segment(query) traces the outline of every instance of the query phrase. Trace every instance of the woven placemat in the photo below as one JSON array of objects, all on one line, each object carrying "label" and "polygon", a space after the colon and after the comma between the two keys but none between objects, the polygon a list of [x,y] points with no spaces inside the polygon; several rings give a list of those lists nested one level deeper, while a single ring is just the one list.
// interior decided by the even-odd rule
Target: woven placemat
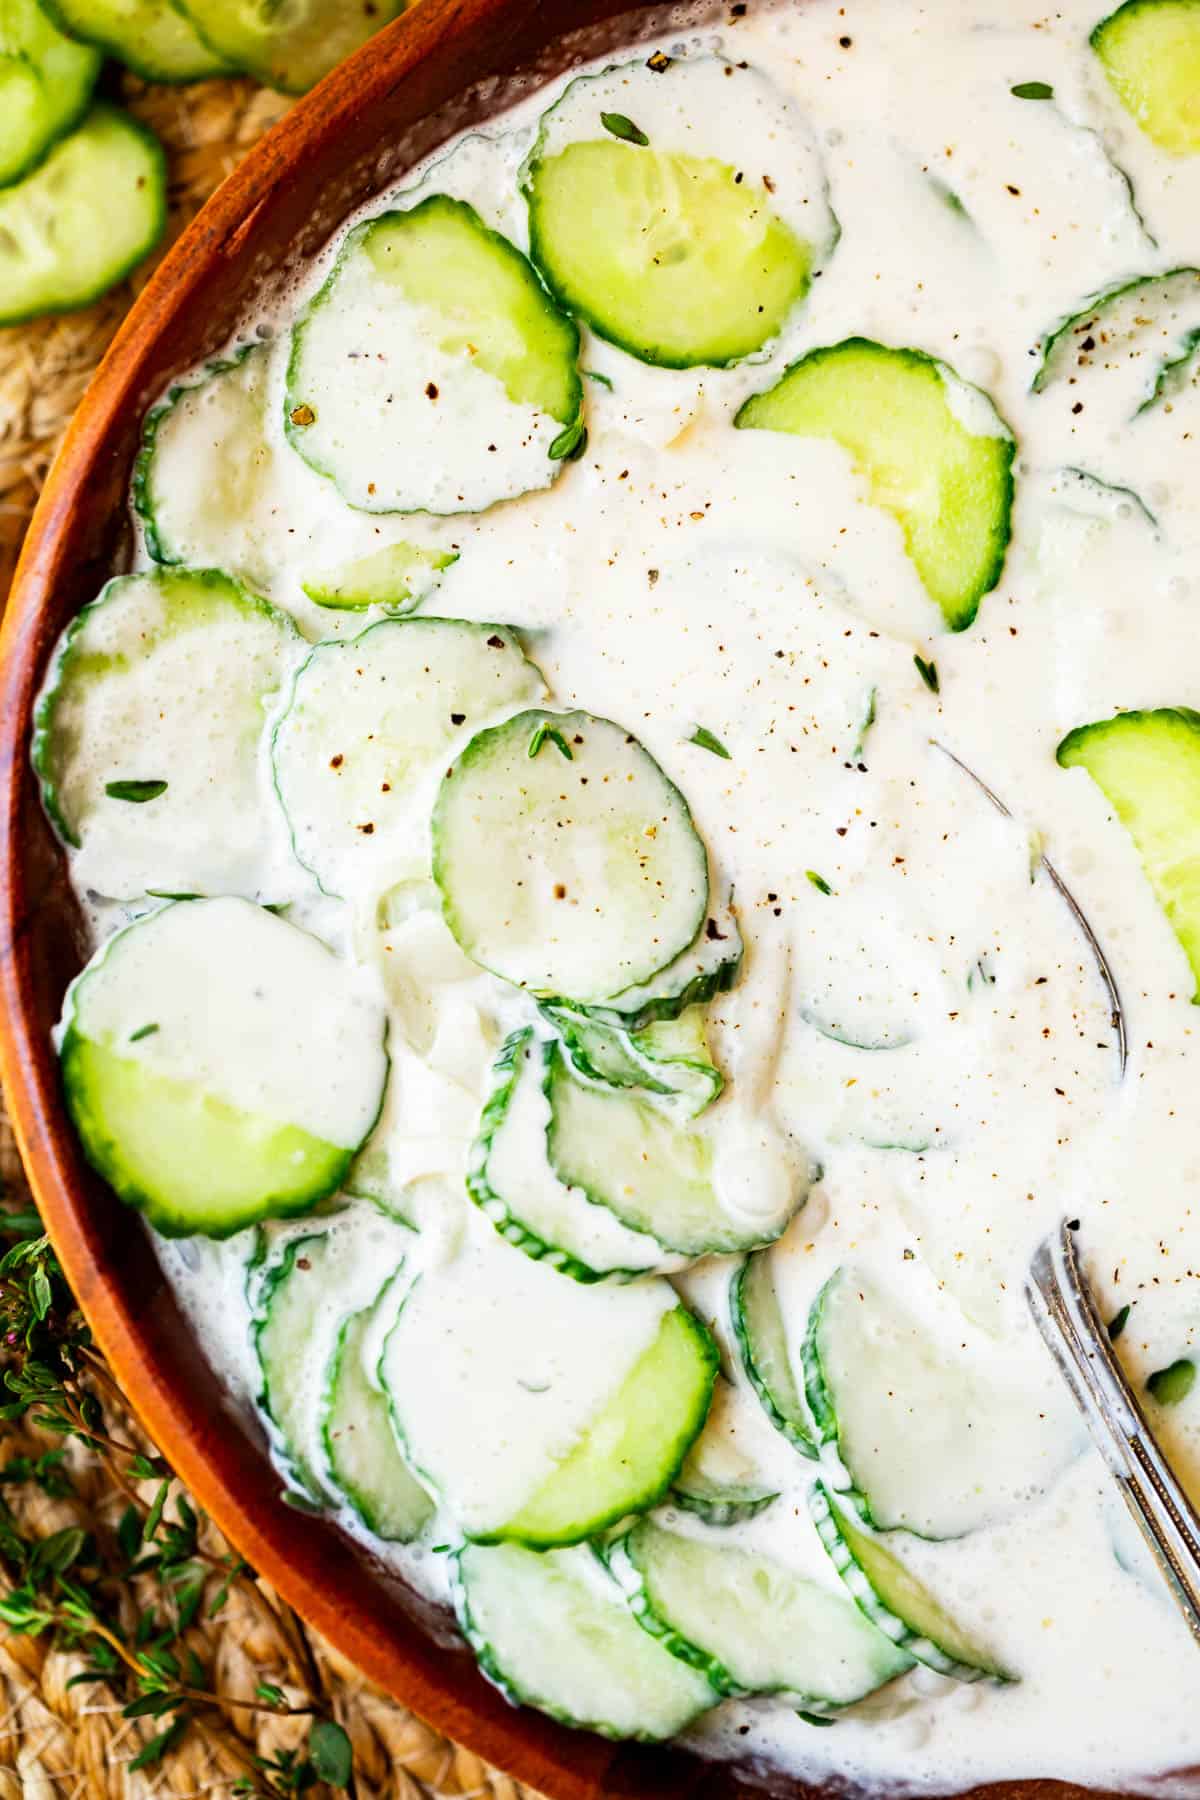
[{"label": "woven placemat", "polygon": [[[214,1710],[186,1734],[178,1749],[144,1772],[129,1767],[157,1727],[153,1720],[125,1719],[120,1702],[101,1682],[76,1682],[87,1658],[51,1635],[17,1634],[0,1623],[0,1800],[146,1800],[150,1797],[231,1796],[256,1755],[268,1760],[303,1741],[308,1721]],[[370,1685],[266,1591],[249,1580],[236,1585],[216,1619],[200,1616],[188,1635],[217,1692],[243,1696],[265,1681],[296,1698],[300,1673],[308,1691],[318,1688],[352,1741],[356,1800],[419,1800],[422,1796],[477,1797],[481,1800],[537,1800],[536,1796],[439,1735]],[[94,307],[67,317],[0,332],[0,598],[6,597],[23,533],[56,446],[89,378],[149,268]],[[123,76],[122,99],[163,139],[170,166],[170,239],[178,235],[209,193],[289,102],[244,80],[213,81],[186,88],[149,87]],[[67,1447],[75,1495],[55,1499],[33,1482],[5,1481],[3,1499],[25,1531],[38,1536],[70,1526],[112,1532],[129,1502],[106,1463],[76,1445]],[[35,1457],[62,1441],[24,1423],[0,1421],[0,1478],[18,1457]],[[8,1205],[28,1203],[28,1191],[0,1101],[0,1174]],[[108,1427],[137,1442],[137,1429],[114,1395],[106,1401]],[[206,1522],[200,1540],[213,1557],[227,1549]],[[135,1484],[145,1505],[153,1502],[158,1482]]]}]

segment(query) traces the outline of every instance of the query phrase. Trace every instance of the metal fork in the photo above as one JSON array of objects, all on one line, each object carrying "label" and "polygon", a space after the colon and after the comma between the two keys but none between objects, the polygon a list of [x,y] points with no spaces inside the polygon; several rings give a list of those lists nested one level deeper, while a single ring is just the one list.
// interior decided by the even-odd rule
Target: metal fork
[{"label": "metal fork", "polygon": [[1164,1458],[1141,1407],[1115,1355],[1078,1262],[1072,1225],[1064,1221],[1058,1232],[1047,1238],[1032,1258],[1025,1291],[1035,1321],[1050,1352],[1065,1379],[1140,1531],[1195,1640],[1200,1644],[1200,1517]]}]

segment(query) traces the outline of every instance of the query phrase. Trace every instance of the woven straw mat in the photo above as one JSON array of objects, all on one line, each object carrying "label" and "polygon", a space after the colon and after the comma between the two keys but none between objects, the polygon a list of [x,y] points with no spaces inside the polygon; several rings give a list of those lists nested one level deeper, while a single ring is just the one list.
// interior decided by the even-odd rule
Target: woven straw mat
[{"label": "woven straw mat", "polygon": [[[11,1635],[0,1625],[0,1800],[184,1800],[184,1796],[227,1796],[248,1752],[271,1756],[303,1737],[291,1721],[266,1717],[253,1724],[245,1712],[227,1714],[223,1727],[191,1732],[165,1766],[131,1774],[127,1766],[149,1734],[147,1721],[126,1721],[112,1695],[96,1684],[68,1685],[84,1659],[46,1639]],[[312,1633],[286,1644],[268,1612],[235,1591],[218,1619],[198,1625],[217,1688],[245,1695],[259,1682],[275,1682],[286,1691],[297,1654],[308,1658],[354,1745],[356,1800],[421,1800],[431,1796],[477,1800],[538,1800],[536,1796],[431,1730],[400,1705],[379,1693]],[[86,311],[0,332],[0,605],[8,591],[21,539],[56,445],[101,355],[148,270],[143,266],[132,280]],[[163,140],[169,159],[170,238],[174,238],[247,149],[286,110],[286,100],[243,80],[211,81],[184,88],[150,87],[124,76],[124,100]],[[18,1486],[6,1487],[5,1498],[36,1532],[73,1524],[119,1517],[126,1502],[91,1459],[79,1463],[81,1502],[56,1501]],[[24,1178],[0,1100],[0,1176],[11,1197],[25,1194]],[[24,1427],[0,1423],[0,1464],[37,1448]],[[210,1527],[210,1548],[224,1548]]]}]

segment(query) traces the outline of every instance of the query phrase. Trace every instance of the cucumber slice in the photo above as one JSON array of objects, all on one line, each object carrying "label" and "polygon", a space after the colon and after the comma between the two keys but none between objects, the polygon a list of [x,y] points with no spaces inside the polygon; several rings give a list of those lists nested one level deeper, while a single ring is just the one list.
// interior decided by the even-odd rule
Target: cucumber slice
[{"label": "cucumber slice", "polygon": [[6,0],[0,14],[0,187],[9,185],[30,173],[58,140],[75,127],[87,109],[102,60],[98,50],[64,35],[50,12],[33,0]]},{"label": "cucumber slice", "polygon": [[867,483],[871,500],[895,516],[918,575],[951,630],[963,630],[974,621],[982,597],[999,583],[1011,530],[1014,440],[988,398],[944,364],[918,350],[891,348],[859,337],[812,351],[791,366],[773,387],[746,400],[734,419],[736,427],[782,431],[801,436],[831,438],[847,451]]},{"label": "cucumber slice", "polygon": [[88,305],[131,272],[160,243],[166,224],[166,165],[161,145],[150,131],[130,115],[105,103],[95,103],[82,124],[54,146],[42,164],[18,183],[0,192],[0,326],[20,323],[37,316],[72,311]]},{"label": "cucumber slice", "polygon": [[718,1380],[705,1426],[689,1452],[669,1495],[670,1503],[718,1528],[747,1522],[768,1508],[779,1496],[778,1491],[769,1491],[755,1462],[742,1448],[745,1431],[732,1382],[723,1378]]},{"label": "cucumber slice", "polygon": [[514,1251],[484,1226],[450,1263],[423,1275],[410,1292],[385,1343],[379,1371],[403,1448],[417,1476],[439,1496],[471,1540],[514,1541],[545,1547],[582,1541],[628,1513],[652,1506],[666,1492],[709,1407],[717,1355],[710,1336],[662,1281],[584,1286]]},{"label": "cucumber slice", "polygon": [[1091,775],[1131,836],[1151,886],[1186,955],[1197,984],[1192,1000],[1200,1004],[1200,857],[1194,845],[1195,820],[1200,803],[1200,713],[1185,707],[1128,712],[1074,729],[1058,745],[1057,760],[1063,768],[1082,767]]},{"label": "cucumber slice", "polygon": [[492,1089],[485,1104],[466,1179],[468,1193],[506,1242],[577,1281],[589,1283],[613,1277],[626,1278],[665,1268],[661,1248],[653,1238],[624,1228],[603,1206],[594,1204],[583,1190],[567,1186],[558,1180],[547,1163],[546,1136],[551,1116],[546,1086],[552,1047],[527,1028],[513,1033],[502,1046],[494,1068]]},{"label": "cucumber slice", "polygon": [[459,552],[438,550],[402,541],[317,576],[301,585],[305,594],[318,605],[331,609],[360,610],[379,604],[391,611],[404,612],[419,604],[435,587],[440,573],[458,560]]},{"label": "cucumber slice", "polygon": [[356,986],[346,967],[317,939],[241,899],[225,898],[171,903],[111,937],[69,988],[64,1006],[60,1060],[66,1100],[88,1159],[124,1201],[143,1210],[156,1230],[166,1235],[229,1236],[261,1219],[303,1214],[338,1187],[379,1111],[387,1073],[383,1014]]},{"label": "cucumber slice", "polygon": [[293,326],[287,378],[285,429],[290,443],[313,469],[331,478],[348,503],[369,512],[475,512],[552,482],[583,436],[577,329],[552,303],[526,258],[464,202],[436,193],[407,210],[385,213],[348,232],[332,272]]},{"label": "cucumber slice", "polygon": [[455,1558],[455,1604],[460,1625],[486,1676],[515,1704],[532,1705],[564,1724],[594,1731],[609,1738],[657,1741],[674,1736],[719,1699],[700,1673],[685,1666],[638,1628],[610,1575],[590,1549],[581,1548],[537,1554],[511,1544],[490,1548],[468,1545]]},{"label": "cucumber slice", "polygon": [[[453,744],[488,719],[541,697],[546,686],[509,627],[423,617],[379,620],[350,640],[329,640],[315,646],[297,672],[287,706],[274,728],[271,749],[276,788],[290,827],[296,857],[327,893],[346,896],[395,855],[395,831],[410,818],[414,799],[423,782],[444,766]],[[484,861],[476,861],[476,880],[488,879]]]},{"label": "cucumber slice", "polygon": [[550,1049],[547,1088],[551,1113],[546,1143],[551,1167],[562,1182],[581,1189],[592,1202],[607,1208],[631,1230],[650,1234],[663,1248],[691,1258],[734,1253],[774,1240],[785,1228],[801,1197],[798,1193],[785,1212],[771,1220],[738,1218],[726,1210],[713,1177],[714,1143],[709,1137],[680,1127],[665,1110],[633,1091],[585,1082],[573,1073],[560,1045]]},{"label": "cucumber slice", "polygon": [[1128,0],[1093,29],[1090,41],[1118,98],[1156,145],[1179,156],[1200,152],[1200,9],[1194,0]]},{"label": "cucumber slice", "polygon": [[622,726],[584,712],[556,713],[529,710],[475,736],[442,781],[433,816],[433,873],[442,895],[446,922],[464,951],[483,967],[523,988],[580,1002],[602,1001],[658,973],[694,941],[709,900],[707,858],[683,796],[645,749]]},{"label": "cucumber slice", "polygon": [[291,94],[306,91],[404,9],[407,0],[179,0],[181,7],[213,54],[271,87]]},{"label": "cucumber slice", "polygon": [[857,1606],[898,1649],[941,1674],[968,1682],[987,1676],[1002,1682],[1015,1679],[997,1666],[989,1654],[968,1637],[924,1585],[880,1540],[855,1524],[820,1479],[811,1490],[810,1507],[821,1540]]},{"label": "cucumber slice", "polygon": [[717,1691],[727,1695],[788,1694],[796,1704],[819,1710],[852,1704],[912,1667],[915,1659],[900,1649],[844,1597],[755,1552],[669,1531],[644,1519],[605,1551],[606,1560],[640,1626],[674,1655],[701,1672]]},{"label": "cucumber slice", "polygon": [[811,1309],[803,1350],[806,1397],[822,1443],[834,1443],[852,1488],[855,1509],[867,1524],[884,1529],[899,1527],[932,1540],[953,1538],[1008,1516],[1047,1487],[1077,1451],[1077,1436],[1059,1404],[1059,1387],[1050,1370],[1044,1384],[1009,1355],[1002,1380],[997,1380],[992,1342],[985,1358],[963,1342],[960,1315],[939,1332],[937,1318],[895,1305],[859,1274],[842,1269],[825,1283]]},{"label": "cucumber slice", "polygon": [[266,710],[303,643],[291,620],[220,572],[186,570],[117,577],[69,625],[54,656],[36,710],[32,755],[46,810],[59,835],[78,851],[74,874],[81,885],[113,898],[134,899],[146,892],[254,895],[268,878],[271,822],[260,799],[258,764]]},{"label": "cucumber slice", "polygon": [[377,1295],[381,1269],[395,1271],[401,1268],[411,1234],[367,1206],[348,1209],[318,1231],[288,1237],[256,1269],[253,1281],[253,1339],[261,1381],[258,1404],[273,1424],[289,1484],[318,1505],[326,1501],[329,1487],[321,1425],[328,1404],[335,1357],[346,1320]]},{"label": "cucumber slice", "polygon": [[[760,73],[716,57],[675,59],[659,72],[639,60],[575,80],[545,116],[521,178],[529,213],[531,255],[562,306],[587,321],[597,333],[644,361],[671,368],[729,365],[758,350],[778,333],[808,290],[813,272],[837,238],[817,151],[794,107]],[[770,150],[771,171],[746,173],[741,159],[755,142]]]},{"label": "cucumber slice", "polygon": [[1184,378],[1200,338],[1200,270],[1183,266],[1161,275],[1137,277],[1091,295],[1080,309],[1059,322],[1045,337],[1031,388],[1038,393],[1059,382],[1067,382],[1073,393],[1101,392],[1117,418],[1130,419],[1150,409],[1172,393],[1175,382]]},{"label": "cucumber slice", "polygon": [[730,1292],[731,1321],[744,1369],[769,1421],[802,1455],[815,1459],[818,1453],[805,1403],[791,1363],[786,1328],[767,1253],[749,1256],[734,1275]]},{"label": "cucumber slice", "polygon": [[254,511],[269,496],[274,455],[263,434],[268,382],[268,346],[260,343],[241,346],[228,357],[210,363],[198,379],[171,387],[165,400],[148,412],[132,480],[132,502],[142,522],[148,553],[160,563],[229,563],[259,579],[268,574],[258,545],[252,541]]},{"label": "cucumber slice", "polygon": [[114,56],[146,81],[183,83],[232,73],[231,66],[203,43],[185,14],[168,0],[43,0],[47,11],[58,20],[63,29]]},{"label": "cucumber slice", "polygon": [[703,1007],[690,1006],[676,1019],[654,1023],[634,1034],[571,1007],[544,1002],[540,1011],[555,1029],[574,1070],[587,1079],[619,1089],[639,1090],[672,1102],[684,1116],[696,1116],[715,1100],[723,1089],[724,1079],[709,1059]]},{"label": "cucumber slice", "polygon": [[410,1542],[419,1535],[434,1511],[433,1502],[408,1469],[397,1446],[386,1399],[368,1376],[366,1358],[374,1344],[379,1319],[386,1311],[397,1275],[389,1276],[374,1303],[349,1316],[342,1325],[332,1359],[322,1407],[321,1432],[330,1478],[370,1532],[385,1541]]},{"label": "cucumber slice", "polygon": [[745,950],[731,901],[713,910],[688,948],[648,981],[631,986],[609,1001],[580,1008],[592,1019],[632,1033],[642,1033],[657,1025],[667,1025],[682,1017],[689,1008],[704,1004],[736,985]]}]

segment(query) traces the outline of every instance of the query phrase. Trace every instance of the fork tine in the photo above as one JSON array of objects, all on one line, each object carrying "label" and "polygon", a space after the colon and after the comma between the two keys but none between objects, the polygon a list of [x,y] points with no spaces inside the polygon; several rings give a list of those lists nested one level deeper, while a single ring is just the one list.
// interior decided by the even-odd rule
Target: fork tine
[{"label": "fork tine", "polygon": [[1200,1518],[1164,1457],[1114,1351],[1078,1262],[1073,1232],[1065,1220],[1058,1233],[1046,1239],[1033,1255],[1026,1283],[1026,1294],[1034,1320],[1079,1409],[1194,1638],[1200,1645]]}]

